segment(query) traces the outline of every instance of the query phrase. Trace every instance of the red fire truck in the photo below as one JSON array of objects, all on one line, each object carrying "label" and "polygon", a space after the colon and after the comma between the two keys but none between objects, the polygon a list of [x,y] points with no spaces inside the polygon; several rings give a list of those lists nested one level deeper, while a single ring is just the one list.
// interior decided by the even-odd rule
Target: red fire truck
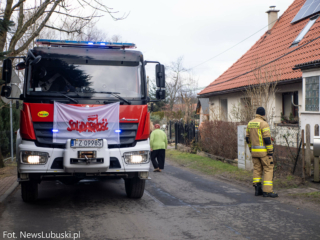
[{"label": "red fire truck", "polygon": [[[23,91],[19,99],[24,101],[20,119],[20,128],[17,135],[16,148],[16,158],[18,166],[18,181],[20,182],[23,201],[28,202],[36,200],[38,195],[38,185],[43,181],[59,181],[65,184],[75,184],[84,179],[92,179],[123,178],[127,196],[131,198],[142,198],[145,186],[145,182],[149,177],[150,160],[149,155],[150,114],[147,105],[150,101],[147,92],[146,72],[145,67],[147,63],[156,63],[157,100],[165,99],[165,73],[164,66],[154,61],[144,61],[142,53],[131,49],[136,47],[131,43],[68,41],[39,39],[35,41],[38,46],[28,51],[27,56],[22,57],[24,61],[16,65],[16,69],[25,71],[25,75]],[[100,130],[92,134],[90,138],[74,138],[65,134],[60,136],[59,129],[54,129],[55,109],[55,104],[60,103],[70,106],[78,107],[76,112],[81,113],[85,110],[117,103],[119,112],[119,129],[115,130],[119,138],[117,143],[109,141],[107,137],[101,137],[101,131],[108,129],[107,125],[103,123],[106,119],[98,119],[97,114],[90,115],[85,121],[96,123]],[[12,60],[9,58],[3,61],[3,79],[6,83],[0,94],[10,99],[11,87]],[[69,129],[90,126],[79,122],[79,126],[70,124]],[[55,134],[57,134],[59,141],[55,141]],[[88,131],[85,127],[81,131]]]}]

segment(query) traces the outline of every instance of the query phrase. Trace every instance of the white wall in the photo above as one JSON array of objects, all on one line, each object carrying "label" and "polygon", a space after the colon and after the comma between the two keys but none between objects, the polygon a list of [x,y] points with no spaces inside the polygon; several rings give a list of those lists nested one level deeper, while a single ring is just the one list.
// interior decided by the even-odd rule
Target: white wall
[{"label": "white wall", "polygon": [[[298,91],[298,101],[300,106],[302,102],[302,83],[293,83],[295,84],[278,85],[275,96],[270,98],[270,102],[268,105],[270,110],[268,114],[270,119],[269,124],[272,125],[275,123],[281,123],[282,101],[282,93],[287,92],[291,92]],[[234,107],[241,107],[241,98],[245,97],[244,92],[236,92],[234,93],[224,94],[210,97],[209,100],[210,120],[220,119],[220,99],[228,99],[228,121],[240,121],[233,118],[231,113]],[[299,111],[300,113],[300,108]]]},{"label": "white wall", "polygon": [[240,99],[244,96],[242,92],[237,92],[235,93],[225,94],[221,95],[213,96],[209,98],[209,108],[210,120],[219,119],[220,119],[220,100],[223,99],[227,99],[228,119],[228,121],[234,121],[234,119],[232,119],[231,114],[230,114],[234,106],[239,106],[240,104]]},{"label": "white wall", "polygon": [[[301,129],[304,129],[305,131],[305,126],[308,124],[310,124],[310,137],[311,143],[313,143],[314,133],[314,127],[316,124],[320,125],[320,114],[319,110],[318,112],[305,111],[305,91],[303,91],[302,101],[301,104],[303,106],[299,107],[300,115]],[[305,89],[305,83],[306,77],[319,76],[320,76],[320,69],[311,69],[313,70],[303,71],[302,78],[303,76],[303,89]]]}]

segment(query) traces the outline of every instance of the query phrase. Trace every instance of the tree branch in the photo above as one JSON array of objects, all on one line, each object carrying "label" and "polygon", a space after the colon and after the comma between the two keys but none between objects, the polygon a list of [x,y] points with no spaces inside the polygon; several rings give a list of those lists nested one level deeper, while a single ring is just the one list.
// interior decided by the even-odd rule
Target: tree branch
[{"label": "tree branch", "polygon": [[[129,14],[125,15],[125,14],[121,17],[120,18],[116,18],[113,14],[119,12],[115,12],[109,11],[113,9],[111,8],[109,8],[102,4],[96,0],[93,1],[95,2],[101,7],[105,9],[106,10],[104,10],[100,8],[98,8],[94,6],[87,1],[85,0],[81,0],[81,1],[86,3],[87,5],[96,10],[108,13],[113,19],[113,20],[117,21],[118,20],[122,20],[126,18]],[[79,4],[83,6],[80,2],[79,0],[78,0]]]},{"label": "tree branch", "polygon": [[[64,15],[70,17],[81,19],[86,20],[91,20],[93,18],[97,18],[105,16],[103,15],[95,16],[91,16],[83,17],[72,15],[58,11],[55,11],[53,12],[59,14]],[[45,11],[45,13],[49,12],[50,11]]]},{"label": "tree branch", "polygon": [[55,9],[62,0],[56,0],[53,6],[52,6],[51,10],[47,15],[38,28],[29,38],[21,47],[16,50],[13,50],[13,51],[12,55],[16,55],[18,54],[26,48],[27,48],[30,43],[38,36],[40,32],[44,27],[48,21],[52,14]]},{"label": "tree branch", "polygon": [[18,24],[16,32],[20,31],[22,27],[24,18],[24,12],[23,14],[24,8],[23,3],[21,6],[20,4],[19,11]]},{"label": "tree branch", "polygon": [[13,0],[7,0],[7,2],[4,12],[4,19],[6,20],[10,20],[11,14],[11,9],[13,2]]},{"label": "tree branch", "polygon": [[12,12],[22,4],[23,5],[22,3],[26,1],[27,0],[19,0],[19,2],[13,6],[11,10],[11,15],[12,13]]},{"label": "tree branch", "polygon": [[[11,9],[13,2],[13,0],[7,0],[7,2],[4,12],[3,17],[3,21],[10,21],[11,13]],[[5,31],[0,37],[0,52],[3,52],[4,50],[6,40],[7,36],[7,32]]]},{"label": "tree branch", "polygon": [[[40,6],[36,13],[27,21],[25,23],[21,28],[21,30],[16,32],[13,36],[10,42],[9,49],[9,50],[13,51],[17,42],[23,36],[30,26],[36,22],[36,20],[40,18],[43,14],[46,8],[51,2],[51,0],[45,0],[45,2],[41,5]],[[59,0],[55,2],[54,6],[57,6],[58,3],[63,0]],[[48,15],[47,16],[52,14],[48,13]]]},{"label": "tree branch", "polygon": [[69,34],[72,33],[76,32],[76,33],[80,34],[81,32],[81,30],[80,29],[68,31],[69,30],[65,30],[61,28],[57,28],[52,26],[46,25],[44,25],[44,27],[56,30],[63,32],[65,32]]}]

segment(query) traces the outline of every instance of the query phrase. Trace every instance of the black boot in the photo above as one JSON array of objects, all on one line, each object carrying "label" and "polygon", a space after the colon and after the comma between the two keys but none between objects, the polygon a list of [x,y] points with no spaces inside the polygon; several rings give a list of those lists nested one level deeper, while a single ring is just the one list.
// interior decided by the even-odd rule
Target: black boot
[{"label": "black boot", "polygon": [[256,183],[258,184],[254,185],[255,189],[255,196],[259,196],[263,194],[261,183]]},{"label": "black boot", "polygon": [[278,194],[273,192],[269,193],[263,192],[263,197],[270,197],[274,198],[278,197]]}]

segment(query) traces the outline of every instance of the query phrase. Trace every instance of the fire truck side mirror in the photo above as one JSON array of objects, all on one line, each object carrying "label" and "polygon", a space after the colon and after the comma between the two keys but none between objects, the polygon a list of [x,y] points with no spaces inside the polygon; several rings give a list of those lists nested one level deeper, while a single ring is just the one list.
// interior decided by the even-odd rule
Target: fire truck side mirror
[{"label": "fire truck side mirror", "polygon": [[41,61],[41,56],[40,55],[36,57],[32,60],[31,65],[33,66],[37,64]]},{"label": "fire truck side mirror", "polygon": [[165,90],[156,90],[156,98],[160,100],[161,100],[165,99]]},{"label": "fire truck side mirror", "polygon": [[6,59],[3,61],[2,76],[2,80],[4,80],[6,84],[11,82],[12,68],[12,60],[10,59]]},{"label": "fire truck side mirror", "polygon": [[157,87],[164,88],[165,88],[165,69],[164,65],[160,64],[157,64],[156,67],[156,83]]},{"label": "fire truck side mirror", "polygon": [[21,62],[17,64],[15,68],[17,69],[15,70],[22,70],[26,68],[26,66],[25,62]]},{"label": "fire truck side mirror", "polygon": [[10,98],[9,97],[11,94],[11,90],[12,90],[11,86],[3,86],[1,90],[1,96],[6,98]]}]

